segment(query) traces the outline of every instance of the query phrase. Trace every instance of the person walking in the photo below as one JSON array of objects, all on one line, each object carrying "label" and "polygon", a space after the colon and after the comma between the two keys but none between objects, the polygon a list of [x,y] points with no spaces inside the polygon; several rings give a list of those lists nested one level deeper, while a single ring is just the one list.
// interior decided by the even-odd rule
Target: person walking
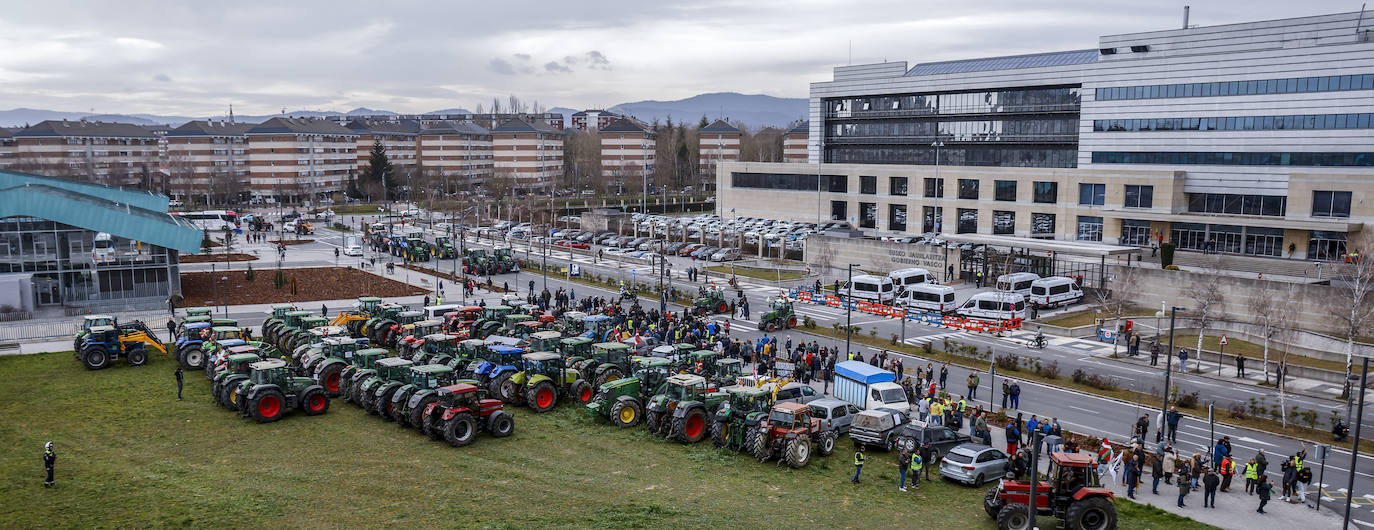
[{"label": "person walking", "polygon": [[908,469],[914,460],[909,453],[904,450],[898,454],[899,480],[899,491],[907,492],[906,484],[906,480]]},{"label": "person walking", "polygon": [[177,399],[178,401],[182,400],[183,387],[184,381],[184,377],[182,368],[179,364],[174,372],[177,388]]},{"label": "person walking", "polygon": [[1019,399],[1021,391],[1017,382],[1013,380],[1010,385],[1011,405],[1013,409],[1019,409]]},{"label": "person walking", "polygon": [[1220,481],[1217,474],[1211,469],[1207,469],[1203,478],[1204,494],[1204,507],[1216,508],[1215,504],[1217,491]]},{"label": "person walking", "polygon": [[328,317],[328,309],[326,305],[322,304],[321,309],[321,316],[326,317]]},{"label": "person walking", "polygon": [[167,320],[168,337],[167,344],[176,343],[176,333],[175,333],[177,326],[176,322],[172,319]]},{"label": "person walking", "polygon": [[55,483],[54,474],[55,463],[57,458],[55,454],[53,442],[49,441],[45,445],[43,457],[44,465],[46,473],[46,479],[44,483],[44,487],[49,488],[53,487]]},{"label": "person walking", "polygon": [[975,371],[968,376],[967,381],[968,393],[966,398],[976,400],[977,398],[977,390],[980,383],[980,379],[977,372]]},{"label": "person walking", "polygon": [[1152,341],[1150,349],[1151,358],[1150,365],[1155,367],[1158,363],[1159,356],[1161,352],[1159,341],[1157,339]]},{"label": "person walking", "polygon": [[1186,349],[1180,348],[1178,352],[1179,370],[1182,373],[1187,373],[1187,363],[1189,355]]},{"label": "person walking", "polygon": [[1181,416],[1175,407],[1171,405],[1169,412],[1166,414],[1167,434],[1168,439],[1173,443],[1177,443],[1177,430]]},{"label": "person walking", "polygon": [[859,484],[861,472],[867,456],[864,453],[864,445],[858,445],[854,454],[854,464],[856,471],[852,479],[852,483]]},{"label": "person walking", "polygon": [[923,452],[928,454],[928,447],[923,445],[923,450],[915,453],[910,456],[910,466],[912,473],[912,490],[919,489],[920,476],[925,465],[925,457],[921,456]]},{"label": "person walking", "polygon": [[1125,476],[1127,487],[1127,498],[1135,500],[1135,490],[1139,482],[1140,476],[1143,471],[1143,455],[1137,453],[1126,463]]},{"label": "person walking", "polygon": [[1257,513],[1265,514],[1264,507],[1269,501],[1271,497],[1273,489],[1271,484],[1268,480],[1267,475],[1260,475],[1256,486],[1256,490],[1260,500]]}]

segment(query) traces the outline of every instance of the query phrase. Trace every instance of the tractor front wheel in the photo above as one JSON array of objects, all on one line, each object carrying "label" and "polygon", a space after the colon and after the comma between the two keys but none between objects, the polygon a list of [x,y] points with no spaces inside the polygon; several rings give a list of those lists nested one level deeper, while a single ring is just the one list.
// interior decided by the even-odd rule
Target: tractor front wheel
[{"label": "tractor front wheel", "polygon": [[198,347],[193,348],[188,348],[183,354],[183,364],[186,369],[191,370],[202,370],[206,361],[205,353]]},{"label": "tractor front wheel", "polygon": [[375,407],[377,414],[387,421],[394,421],[394,415],[396,411],[393,396],[396,394],[397,388],[388,388],[381,394],[376,396]]},{"label": "tractor front wheel", "polygon": [[89,370],[98,370],[108,367],[110,356],[108,350],[103,346],[91,346],[84,351],[82,357],[85,367]]},{"label": "tractor front wheel", "polygon": [[629,400],[616,402],[612,407],[610,413],[611,419],[613,423],[622,428],[631,428],[636,426],[641,422],[643,414],[642,408],[637,401]]},{"label": "tractor front wheel", "polygon": [[477,432],[475,419],[471,413],[459,413],[445,423],[443,430],[445,440],[453,447],[460,447],[468,445],[474,440]]},{"label": "tractor front wheel", "polygon": [[795,469],[800,469],[808,464],[811,457],[811,446],[809,438],[803,436],[799,436],[787,442],[785,459],[788,465]]},{"label": "tractor front wheel", "polygon": [[323,414],[328,410],[330,402],[323,391],[317,389],[309,391],[301,398],[301,409],[309,416],[313,416]]},{"label": "tractor front wheel", "polygon": [[595,387],[599,388],[608,382],[617,380],[623,378],[624,376],[621,370],[617,367],[609,367],[597,376]]},{"label": "tractor front wheel", "polygon": [[775,322],[770,321],[766,324],[765,331],[769,332],[773,332],[776,331],[777,327]]},{"label": "tractor front wheel", "polygon": [[1115,507],[1106,497],[1099,496],[1085,498],[1079,501],[1073,502],[1067,509],[1064,522],[1066,527],[1075,530],[1112,530],[1116,528],[1117,518]]},{"label": "tractor front wheel", "polygon": [[725,302],[721,302],[716,309],[717,309],[717,313],[727,313],[728,311],[728,306]]},{"label": "tractor front wheel", "polygon": [[513,404],[519,399],[518,393],[514,384],[510,382],[511,372],[506,372],[494,378],[488,383],[488,387],[490,394],[494,395],[504,403]]},{"label": "tractor front wheel", "polygon": [[129,364],[133,366],[142,366],[146,364],[148,360],[148,355],[145,349],[136,348],[129,351],[126,355],[126,359]]},{"label": "tractor front wheel", "polygon": [[1011,503],[1002,507],[997,516],[997,526],[999,530],[1029,530],[1030,525],[1029,520],[1029,508],[1026,504],[1018,503]]},{"label": "tractor front wheel", "polygon": [[817,444],[819,452],[821,456],[829,456],[833,453],[835,444],[836,436],[833,432],[828,432],[820,434]]},{"label": "tractor front wheel", "polygon": [[268,390],[254,398],[247,403],[248,410],[256,421],[260,423],[266,423],[275,421],[281,418],[284,410],[284,399],[282,394],[276,390]]},{"label": "tractor front wheel", "polygon": [[696,407],[686,413],[683,417],[675,419],[673,432],[680,442],[689,444],[693,444],[702,440],[708,434],[706,421],[708,420],[705,409],[700,407]]},{"label": "tractor front wheel", "polygon": [[984,502],[985,511],[989,517],[996,518],[1005,504],[1001,497],[999,487],[992,487],[985,493]]},{"label": "tractor front wheel", "polygon": [[646,425],[651,434],[660,436],[662,435],[661,431],[663,427],[661,426],[662,420],[660,413],[653,411],[648,411],[646,415]]},{"label": "tractor front wheel", "polygon": [[342,372],[345,365],[336,362],[332,364],[324,366],[317,375],[316,379],[319,384],[323,386],[328,397],[338,397],[341,393]]},{"label": "tractor front wheel", "polygon": [[504,411],[498,411],[491,414],[488,419],[487,430],[495,437],[507,437],[514,433],[514,421],[512,415]]},{"label": "tractor front wheel", "polygon": [[409,421],[411,425],[424,432],[424,421],[428,418],[424,413],[429,407],[429,405],[437,401],[437,396],[431,393],[422,398],[417,406],[408,411]]},{"label": "tractor front wheel", "polygon": [[720,421],[713,421],[711,428],[711,435],[713,446],[717,448],[725,447],[729,441],[729,432],[724,422]]},{"label": "tractor front wheel", "polygon": [[557,392],[551,382],[547,381],[541,381],[534,386],[526,389],[525,396],[525,401],[532,410],[537,413],[542,413],[553,409],[557,402]]}]

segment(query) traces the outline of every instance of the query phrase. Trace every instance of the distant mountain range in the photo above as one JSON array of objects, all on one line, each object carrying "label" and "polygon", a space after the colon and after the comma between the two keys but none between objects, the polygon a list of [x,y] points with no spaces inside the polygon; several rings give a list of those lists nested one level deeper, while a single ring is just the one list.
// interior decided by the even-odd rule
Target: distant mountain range
[{"label": "distant mountain range", "polygon": [[[809,100],[802,98],[780,98],[763,95],[749,95],[727,92],[703,94],[675,101],[658,101],[650,100],[619,104],[607,109],[613,112],[630,115],[646,122],[664,122],[670,117],[676,122],[696,123],[705,115],[709,122],[719,118],[742,122],[753,127],[772,126],[786,126],[797,120],[806,118]],[[47,120],[73,120],[86,119],[94,121],[121,122],[148,126],[155,125],[178,126],[192,120],[205,119],[226,120],[226,115],[194,117],[146,114],[102,114],[22,108],[0,111],[0,127],[21,127]],[[247,123],[259,123],[275,117],[325,117],[359,115],[396,115],[396,112],[360,107],[346,112],[328,111],[297,111],[267,115],[235,115],[235,121]],[[571,115],[579,110],[554,106],[548,112],[564,114],[565,123],[570,123]],[[460,107],[433,111],[427,114],[463,114],[471,112]]]}]

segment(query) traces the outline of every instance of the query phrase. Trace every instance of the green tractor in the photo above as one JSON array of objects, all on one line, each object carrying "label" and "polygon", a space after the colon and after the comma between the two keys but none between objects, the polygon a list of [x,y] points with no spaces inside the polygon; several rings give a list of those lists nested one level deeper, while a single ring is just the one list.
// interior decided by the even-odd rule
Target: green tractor
[{"label": "green tractor", "polygon": [[522,354],[519,364],[521,371],[504,380],[500,394],[514,396],[525,403],[536,413],[542,413],[553,409],[561,396],[576,400],[582,404],[592,400],[592,387],[581,377],[578,371],[568,368],[560,355],[549,350]]},{"label": "green tractor", "polygon": [[434,245],[434,256],[438,259],[454,259],[457,255],[457,250],[452,242],[452,238],[448,236],[437,236]]},{"label": "green tractor", "polygon": [[79,351],[84,340],[90,333],[91,329],[97,327],[104,328],[108,327],[110,328],[117,327],[117,322],[114,316],[108,315],[86,315],[81,323],[81,327],[74,336],[73,343],[73,351]]},{"label": "green tractor", "polygon": [[739,386],[728,389],[729,399],[715,412],[711,428],[711,436],[713,445],[718,448],[726,448],[738,452],[751,451],[755,444],[754,438],[760,435],[760,424],[766,423],[773,401],[773,393],[767,390],[748,386]]},{"label": "green tractor", "polygon": [[560,348],[563,337],[562,333],[556,331],[546,330],[532,332],[528,337],[529,345],[528,349],[532,351],[544,351],[557,352],[561,353]]},{"label": "green tractor", "polygon": [[370,328],[368,338],[375,344],[381,347],[395,347],[405,332],[404,327],[421,321],[424,317],[424,312],[417,310],[406,310],[398,313],[386,323]]},{"label": "green tractor", "polygon": [[356,391],[365,379],[375,374],[377,361],[388,357],[390,352],[381,348],[370,348],[356,352],[353,356],[349,365],[345,367],[341,374],[340,391],[345,400],[359,403],[360,397]]},{"label": "green tractor", "polygon": [[410,342],[406,349],[402,350],[399,356],[403,358],[409,358],[417,364],[441,364],[448,365],[459,353],[459,340],[457,336],[443,333],[432,333]]},{"label": "green tractor", "polygon": [[457,378],[453,368],[445,365],[431,364],[410,367],[409,381],[391,393],[389,402],[385,404],[386,414],[403,427],[422,427],[423,413],[429,402],[438,398],[432,394],[437,388],[455,383]]},{"label": "green tractor", "polygon": [[708,373],[702,375],[708,379],[711,383],[719,387],[725,387],[737,385],[742,378],[750,374],[746,374],[743,370],[743,360],[735,358],[728,358],[724,359],[716,359],[713,366]]},{"label": "green tractor", "polygon": [[389,421],[393,421],[386,406],[390,404],[391,394],[410,381],[410,367],[414,365],[413,361],[392,357],[377,360],[375,364],[375,373],[359,384],[357,392],[359,397],[358,403],[371,414],[378,415]]},{"label": "green tractor", "polygon": [[521,271],[510,248],[499,248],[493,250],[492,259],[494,270],[491,274],[503,274]]},{"label": "green tractor", "polygon": [[322,332],[311,333],[311,331],[327,325],[329,319],[319,316],[308,316],[300,319],[299,327],[288,330],[279,337],[276,345],[282,353],[294,354],[303,346],[307,346],[323,336]]},{"label": "green tractor", "polygon": [[290,354],[293,350],[284,347],[285,339],[296,331],[301,329],[303,320],[312,316],[309,311],[294,310],[286,312],[282,318],[281,325],[276,326],[272,329],[270,334],[265,334],[263,339],[277,347],[279,351]]},{"label": "green tractor", "polygon": [[210,316],[212,313],[212,309],[200,307],[201,308],[187,308],[183,310],[187,318],[203,316]]},{"label": "green tractor", "polygon": [[293,377],[289,375],[286,361],[279,359],[266,359],[249,364],[250,373],[248,379],[241,383],[236,391],[237,395],[235,399],[243,404],[239,411],[241,415],[251,417],[259,423],[273,422],[281,418],[285,411],[291,409],[299,409],[311,416],[322,414],[328,410],[329,402],[322,387],[316,384],[313,379],[306,377]]},{"label": "green tractor", "polygon": [[301,357],[301,366],[306,374],[311,374],[318,383],[325,388],[327,395],[332,398],[342,395],[345,369],[351,364],[351,359],[361,351],[369,349],[370,343],[365,339],[356,339],[344,336],[332,336],[324,339],[319,350],[313,349]]},{"label": "green tractor", "polygon": [[484,309],[482,313],[482,317],[473,324],[468,338],[479,339],[483,339],[496,333],[504,323],[507,316],[512,314],[514,308],[504,305],[494,305]]},{"label": "green tractor", "polygon": [[216,326],[209,329],[210,333],[201,344],[200,358],[198,359],[193,355],[183,355],[182,359],[185,364],[204,370],[206,365],[210,365],[226,347],[244,345],[250,337],[248,328],[243,328],[235,326]]},{"label": "green tractor", "polygon": [[516,338],[522,338],[518,336],[523,330],[519,329],[521,323],[536,321],[532,315],[517,313],[511,313],[504,317],[503,326],[496,331],[497,335]]},{"label": "green tractor", "polygon": [[514,430],[514,417],[504,410],[504,405],[500,400],[486,398],[476,384],[458,383],[436,389],[437,400],[423,409],[422,430],[434,440],[445,439],[453,448],[469,445],[475,438],[477,432],[484,430],[498,438],[510,436]]},{"label": "green tractor", "polygon": [[233,410],[237,410],[235,402],[236,395],[230,395],[238,388],[239,384],[247,380],[250,372],[249,365],[262,360],[255,347],[247,346],[238,346],[230,349],[230,354],[226,356],[224,364],[216,373],[211,382],[212,397],[215,403]]},{"label": "green tractor", "polygon": [[274,342],[278,332],[286,325],[286,314],[297,310],[293,304],[274,304],[268,312],[268,317],[260,327],[261,335],[265,341]]},{"label": "green tractor", "polygon": [[729,312],[729,304],[726,299],[723,291],[717,288],[706,289],[704,287],[699,289],[697,298],[694,300],[693,311],[697,314],[703,316],[711,314],[724,313]]},{"label": "green tractor", "polygon": [[397,340],[396,347],[399,356],[406,358],[412,358],[419,349],[425,338],[442,331],[444,322],[440,320],[427,319],[418,321],[411,324],[402,324],[401,329],[401,337]]},{"label": "green tractor", "polygon": [[492,266],[494,262],[484,249],[476,249],[468,248],[463,259],[463,263],[464,273],[470,275],[485,276],[496,273]]},{"label": "green tractor", "polygon": [[432,250],[428,243],[423,240],[423,238],[416,236],[405,238],[405,244],[403,248],[404,257],[407,261],[414,262],[425,262],[430,260]]},{"label": "green tractor", "polygon": [[728,398],[728,393],[724,392],[709,391],[704,377],[692,374],[677,374],[667,378],[659,393],[649,399],[646,415],[646,423],[651,433],[690,444],[699,442],[709,434],[709,423],[714,412]]},{"label": "green tractor", "polygon": [[568,336],[574,336],[582,334],[585,330],[585,321],[588,315],[580,311],[568,311],[563,313],[559,321],[555,323],[554,329]]},{"label": "green tractor", "polygon": [[576,336],[571,337],[562,338],[552,350],[560,354],[566,361],[569,366],[573,366],[579,361],[584,360],[591,355],[592,346],[595,342],[593,339]]},{"label": "green tractor", "polygon": [[629,428],[639,425],[643,420],[646,400],[657,392],[671,374],[669,361],[661,358],[638,357],[633,360],[636,368],[633,376],[615,380],[598,387],[595,395],[586,405],[587,412],[594,417],[608,418],[616,425],[622,428]]},{"label": "green tractor", "polygon": [[381,345],[376,336],[380,330],[386,330],[396,323],[395,318],[402,312],[406,310],[405,306],[393,303],[381,303],[368,313],[369,318],[360,325],[355,335],[369,338],[373,344]]},{"label": "green tractor", "polygon": [[779,329],[791,329],[796,327],[798,320],[795,312],[793,308],[793,303],[789,298],[781,297],[772,302],[770,310],[760,317],[758,327],[760,331],[773,332]]},{"label": "green tractor", "polygon": [[627,344],[615,342],[603,342],[592,345],[590,356],[584,359],[574,361],[570,359],[570,364],[593,383],[594,388],[599,388],[606,383],[623,377],[627,374],[632,373],[631,358],[631,347]]}]

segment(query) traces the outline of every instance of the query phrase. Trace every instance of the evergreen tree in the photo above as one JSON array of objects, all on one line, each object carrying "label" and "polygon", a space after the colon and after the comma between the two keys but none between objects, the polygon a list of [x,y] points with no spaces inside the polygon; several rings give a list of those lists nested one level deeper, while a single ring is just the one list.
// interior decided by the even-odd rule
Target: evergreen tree
[{"label": "evergreen tree", "polygon": [[370,156],[370,165],[364,176],[364,181],[370,183],[375,182],[384,186],[389,200],[397,193],[396,184],[394,180],[394,170],[390,162],[385,147],[379,139],[374,141]]},{"label": "evergreen tree", "polygon": [[709,124],[709,122],[706,115],[704,113],[699,123],[697,128],[700,129],[707,127]]}]

